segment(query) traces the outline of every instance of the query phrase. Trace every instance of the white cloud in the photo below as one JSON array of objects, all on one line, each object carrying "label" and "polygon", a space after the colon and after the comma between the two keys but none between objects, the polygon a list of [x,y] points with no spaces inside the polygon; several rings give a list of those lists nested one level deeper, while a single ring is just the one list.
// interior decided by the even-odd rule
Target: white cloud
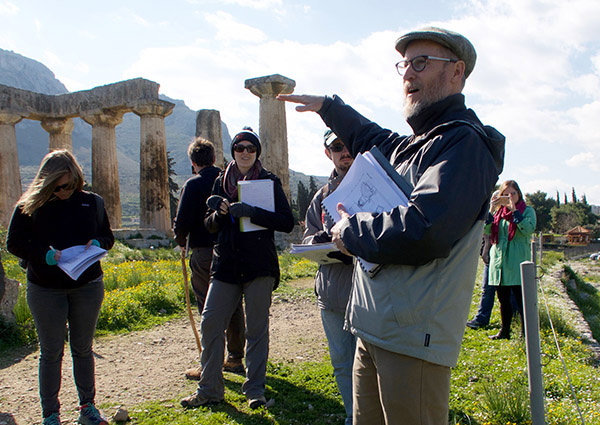
[{"label": "white cloud", "polygon": [[522,170],[523,174],[527,175],[538,176],[542,174],[547,173],[550,169],[547,165],[543,164],[534,164],[522,168]]},{"label": "white cloud", "polygon": [[282,0],[222,0],[223,3],[228,4],[232,4],[240,6],[245,7],[256,9],[262,9],[275,8],[282,5]]},{"label": "white cloud", "polygon": [[146,28],[152,27],[149,21],[139,15],[134,13],[133,15],[132,13],[133,22],[134,22]]},{"label": "white cloud", "polygon": [[258,43],[266,40],[266,35],[259,29],[238,21],[231,15],[223,11],[219,11],[212,14],[206,14],[205,18],[207,22],[215,27],[217,31],[215,39],[222,41],[230,41],[251,42]]},{"label": "white cloud", "polygon": [[[573,156],[571,152],[594,152],[598,145],[597,118],[600,114],[600,56],[596,30],[600,15],[600,2],[545,0],[471,0],[461,17],[446,22],[423,22],[416,25],[435,24],[461,32],[472,40],[478,52],[477,65],[465,88],[468,105],[475,110],[483,122],[494,126],[507,136],[506,177],[517,179],[526,192],[545,191],[553,196],[557,190],[570,193],[572,186],[600,204],[600,189],[589,185],[589,181],[600,181],[599,167],[589,160],[584,166],[572,166],[568,174],[561,174],[567,157],[571,164],[586,158]],[[222,118],[233,132],[244,125],[258,126],[258,99],[244,88],[244,79],[280,73],[296,81],[296,93],[319,94],[338,94],[357,110],[385,127],[402,132],[410,132],[401,115],[401,79],[395,72],[393,65],[399,58],[393,47],[398,35],[409,28],[374,32],[355,43],[339,41],[326,45],[268,38],[260,25],[251,26],[239,16],[217,11],[203,16],[217,31],[202,33],[205,38],[180,47],[144,49],[134,64],[125,71],[123,78],[144,77],[160,82],[162,93],[182,99],[193,109],[207,108],[220,110]],[[299,114],[289,105],[287,109],[290,168],[310,174],[326,175],[332,167],[321,150],[324,125],[316,114]]]},{"label": "white cloud", "polygon": [[600,156],[595,154],[592,152],[584,152],[575,155],[565,161],[565,162],[569,167],[586,168],[590,170],[596,171],[600,171]]},{"label": "white cloud", "polygon": [[9,1],[3,1],[5,2],[0,2],[0,16],[13,16],[19,13],[19,9],[16,5]]}]

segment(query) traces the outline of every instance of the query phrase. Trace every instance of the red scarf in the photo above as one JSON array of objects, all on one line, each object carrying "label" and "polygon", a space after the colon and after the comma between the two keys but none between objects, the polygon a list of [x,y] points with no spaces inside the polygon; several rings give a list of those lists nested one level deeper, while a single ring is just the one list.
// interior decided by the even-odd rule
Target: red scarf
[{"label": "red scarf", "polygon": [[257,179],[263,169],[260,160],[257,159],[246,175],[243,175],[238,168],[234,159],[227,166],[223,181],[223,189],[230,199],[234,200],[238,200],[238,181],[243,180],[253,180]]},{"label": "red scarf", "polygon": [[[500,220],[504,219],[509,222],[508,241],[512,240],[515,234],[517,226],[513,219],[513,213],[507,206],[502,206],[496,211],[491,227],[491,240],[492,244],[496,244],[498,241],[498,236]],[[524,200],[520,200],[516,206],[517,209],[522,215],[526,207]]]}]

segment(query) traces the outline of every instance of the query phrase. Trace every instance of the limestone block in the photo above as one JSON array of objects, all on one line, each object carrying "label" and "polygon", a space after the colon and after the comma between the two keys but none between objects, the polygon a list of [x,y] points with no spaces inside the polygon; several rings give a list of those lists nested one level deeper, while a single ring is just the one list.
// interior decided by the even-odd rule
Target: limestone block
[{"label": "limestone block", "polygon": [[15,280],[7,278],[4,278],[5,290],[4,296],[0,302],[0,315],[6,320],[11,322],[15,322],[16,320],[13,310],[18,298],[19,288],[19,282]]}]

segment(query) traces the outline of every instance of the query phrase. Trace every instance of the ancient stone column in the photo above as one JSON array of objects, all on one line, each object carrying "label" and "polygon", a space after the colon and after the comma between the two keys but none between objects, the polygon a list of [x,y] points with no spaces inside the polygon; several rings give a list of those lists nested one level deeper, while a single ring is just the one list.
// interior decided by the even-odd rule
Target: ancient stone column
[{"label": "ancient stone column", "polygon": [[0,224],[7,228],[15,205],[22,193],[18,156],[15,126],[18,122],[22,120],[22,116],[5,112],[0,112]]},{"label": "ancient stone column", "polygon": [[212,142],[215,146],[215,165],[220,168],[223,168],[224,164],[223,142],[220,112],[217,110],[202,109],[197,112],[196,123],[196,137],[201,137]]},{"label": "ancient stone column", "polygon": [[277,100],[276,96],[281,93],[286,94],[292,93],[295,86],[295,80],[277,74],[245,80],[245,88],[260,98],[259,136],[261,140],[262,147],[261,160],[266,169],[275,173],[280,179],[286,194],[290,199],[287,129],[285,103]]},{"label": "ancient stone column", "polygon": [[152,228],[169,234],[171,227],[168,176],[165,123],[163,119],[173,111],[174,103],[157,100],[151,103],[141,104],[133,108],[133,112],[140,116],[141,122],[140,167],[140,228]]},{"label": "ancient stone column", "polygon": [[65,149],[72,153],[72,133],[74,126],[73,120],[69,118],[44,118],[41,122],[42,127],[49,133],[49,151],[52,151],[61,149]]},{"label": "ancient stone column", "polygon": [[121,209],[118,164],[116,145],[116,136],[115,127],[122,122],[123,116],[123,111],[105,110],[98,113],[82,115],[81,118],[86,122],[92,126],[92,187],[94,191],[104,198],[105,205],[112,229],[120,228],[122,223],[122,213]]}]

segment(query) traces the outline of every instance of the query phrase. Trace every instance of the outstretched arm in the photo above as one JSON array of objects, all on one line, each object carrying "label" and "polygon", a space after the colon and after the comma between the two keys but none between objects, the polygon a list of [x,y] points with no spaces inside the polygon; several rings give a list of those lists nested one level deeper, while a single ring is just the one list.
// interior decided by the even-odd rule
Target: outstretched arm
[{"label": "outstretched arm", "polygon": [[277,100],[300,104],[294,109],[299,112],[308,112],[306,111],[318,112],[321,108],[325,99],[325,96],[305,95],[291,95],[281,94],[277,96]]}]

